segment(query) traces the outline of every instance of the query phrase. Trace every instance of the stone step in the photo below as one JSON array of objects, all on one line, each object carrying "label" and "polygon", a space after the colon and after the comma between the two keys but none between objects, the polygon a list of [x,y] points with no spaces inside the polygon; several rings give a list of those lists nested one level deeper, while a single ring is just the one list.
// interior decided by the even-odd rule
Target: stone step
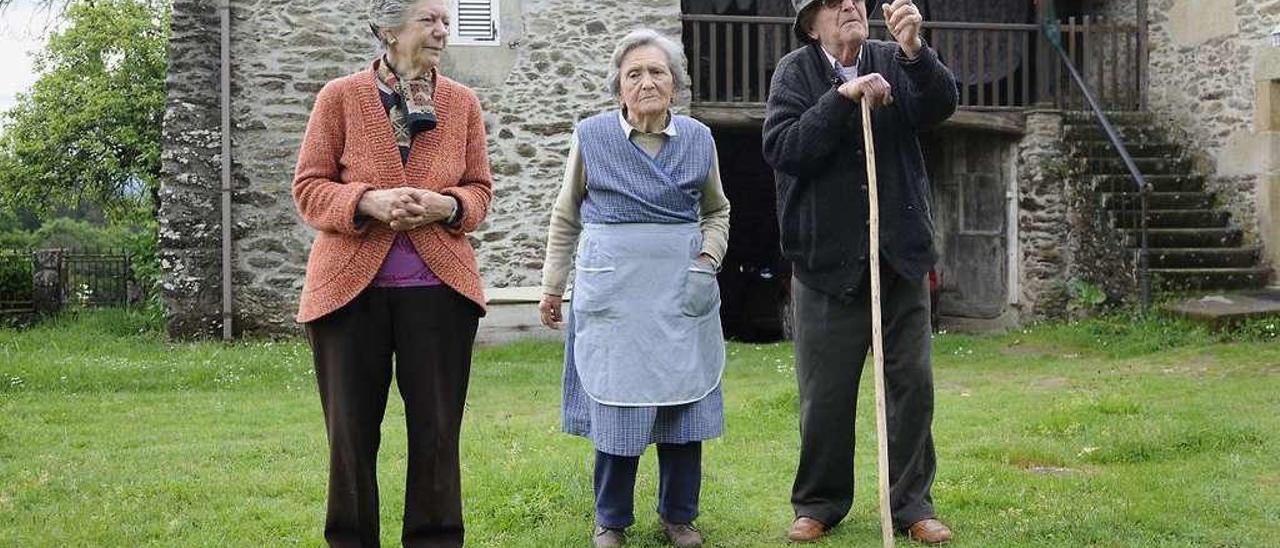
[{"label": "stone step", "polygon": [[[1142,142],[1123,143],[1131,157],[1180,157],[1183,149],[1178,145],[1154,141]],[[1120,157],[1118,152],[1109,140],[1086,140],[1073,143],[1077,151],[1088,157]]]},{"label": "stone step", "polygon": [[[1240,229],[1233,227],[1223,228],[1148,228],[1148,248],[1227,248],[1240,247],[1242,240],[1242,233]],[[1140,238],[1139,229],[1120,229],[1126,246],[1135,248],[1140,246]]]},{"label": "stone step", "polygon": [[[1153,192],[1148,195],[1148,210],[1191,209],[1211,209],[1214,205],[1214,199],[1212,194],[1205,192]],[[1136,209],[1140,207],[1140,194],[1135,192],[1103,192],[1103,204],[1106,209]]]},{"label": "stone step", "polygon": [[[1149,209],[1147,213],[1147,228],[1223,228],[1229,225],[1229,212],[1209,209],[1173,209],[1169,210]],[[1113,210],[1111,213],[1113,226],[1120,228],[1136,228],[1140,226],[1141,217],[1140,211],[1135,209],[1122,211]]]},{"label": "stone step", "polygon": [[[1168,142],[1165,133],[1157,127],[1146,125],[1126,125],[1114,127],[1122,142],[1128,143],[1163,143]],[[1066,124],[1063,128],[1065,138],[1069,141],[1080,141],[1109,140],[1103,128],[1096,124]]]},{"label": "stone step", "polygon": [[[1191,170],[1191,162],[1186,158],[1176,157],[1135,157],[1133,162],[1143,176],[1164,175],[1185,175]],[[1113,158],[1087,158],[1086,172],[1093,175],[1119,174],[1126,175],[1131,174],[1122,159],[1117,156]]]},{"label": "stone step", "polygon": [[[1154,192],[1199,192],[1204,189],[1205,181],[1203,176],[1197,175],[1144,175],[1144,179],[1152,188]],[[1130,174],[1122,175],[1095,175],[1091,177],[1095,190],[1102,192],[1127,192],[1135,188],[1136,184]]]},{"label": "stone step", "polygon": [[[1151,268],[1244,268],[1255,267],[1261,252],[1261,248],[1256,246],[1250,247],[1222,248],[1159,248],[1149,249],[1148,256],[1148,261]],[[1139,251],[1135,250],[1135,259]]]},{"label": "stone step", "polygon": [[[1105,115],[1113,126],[1132,125],[1148,125],[1154,123],[1154,118],[1150,112],[1144,111],[1104,111]],[[1082,110],[1080,111],[1067,111],[1063,112],[1064,123],[1071,124],[1099,124],[1093,110]]]},{"label": "stone step", "polygon": [[1246,268],[1164,268],[1150,270],[1152,286],[1160,290],[1170,291],[1215,289],[1220,290],[1249,289],[1266,287],[1270,280],[1271,270],[1265,267],[1248,267]]},{"label": "stone step", "polygon": [[1216,329],[1224,328],[1244,320],[1259,318],[1275,317],[1280,314],[1280,288],[1269,288],[1237,292],[1221,292],[1195,297],[1178,302],[1166,304],[1163,308],[1174,313],[1196,320],[1204,322]]}]

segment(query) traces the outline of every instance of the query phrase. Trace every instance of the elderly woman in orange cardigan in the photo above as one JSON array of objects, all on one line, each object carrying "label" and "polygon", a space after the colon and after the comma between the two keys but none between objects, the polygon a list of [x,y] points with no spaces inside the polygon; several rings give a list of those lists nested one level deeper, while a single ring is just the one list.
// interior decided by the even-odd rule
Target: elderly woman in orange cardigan
[{"label": "elderly woman in orange cardigan", "polygon": [[408,441],[408,465],[402,537],[405,546],[462,546],[463,538],[460,485],[459,434],[477,322],[484,312],[484,298],[474,255],[466,234],[483,222],[492,196],[484,127],[478,99],[470,89],[438,73],[437,66],[448,39],[449,11],[445,0],[371,0],[368,23],[383,52],[367,69],[326,84],[316,99],[298,159],[292,193],[303,221],[317,232],[310,256],[297,320],[303,323],[312,349],[330,448],[328,507],[324,535],[331,546],[377,546],[379,542],[378,494],[375,469],[381,424],[393,375],[405,404]]}]

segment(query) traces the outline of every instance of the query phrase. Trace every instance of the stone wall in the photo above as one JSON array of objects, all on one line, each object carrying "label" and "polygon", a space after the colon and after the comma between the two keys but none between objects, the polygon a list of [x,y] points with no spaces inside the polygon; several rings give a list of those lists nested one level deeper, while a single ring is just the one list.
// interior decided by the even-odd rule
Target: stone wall
[{"label": "stone wall", "polygon": [[[522,0],[523,34],[517,46],[516,64],[500,86],[475,87],[485,108],[494,122],[490,131],[490,156],[495,178],[495,200],[485,227],[476,236],[482,274],[489,285],[500,287],[539,285],[547,222],[562,177],[574,121],[616,106],[604,88],[610,54],[616,41],[634,28],[649,27],[680,41],[679,0],[601,0],[590,2],[571,0]],[[469,79],[463,67],[453,68],[464,81]],[[687,105],[687,94],[677,100]]]},{"label": "stone wall", "polygon": [[168,95],[164,120],[162,163],[162,187],[160,193],[159,258],[164,275],[162,283],[170,333],[184,336],[213,335],[221,332],[220,303],[219,190],[220,186],[219,69],[219,21],[215,0],[174,0],[172,16],[172,37],[169,54]]},{"label": "stone wall", "polygon": [[[363,17],[365,3],[359,0],[318,3],[277,0],[232,0],[233,226],[234,323],[237,332],[275,333],[297,329],[292,321],[312,234],[295,213],[289,190],[296,156],[314,96],[327,80],[364,68],[375,54]],[[538,284],[546,222],[560,179],[574,121],[613,106],[602,88],[612,44],[629,30],[645,25],[679,38],[678,0],[617,1],[519,0],[519,38],[507,44],[516,53],[513,68],[503,77],[476,78],[463,66],[443,65],[442,71],[465,82],[501,81],[501,85],[476,88],[485,109],[495,178],[495,198],[488,221],[473,237],[486,284],[499,287]],[[175,0],[168,101],[165,119],[161,235],[161,256],[170,333],[176,337],[212,336],[221,332],[220,216],[219,23],[215,0]]]},{"label": "stone wall", "polygon": [[1026,116],[1026,133],[1018,147],[1017,163],[1019,206],[1019,311],[1024,321],[1059,317],[1066,312],[1068,300],[1068,279],[1070,264],[1070,244],[1069,200],[1064,190],[1070,171],[1063,139],[1063,117],[1057,111],[1031,111]]}]

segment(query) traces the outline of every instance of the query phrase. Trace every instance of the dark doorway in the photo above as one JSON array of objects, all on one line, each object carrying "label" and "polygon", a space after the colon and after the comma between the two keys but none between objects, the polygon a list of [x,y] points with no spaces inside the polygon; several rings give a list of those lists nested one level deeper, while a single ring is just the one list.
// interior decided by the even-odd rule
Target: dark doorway
[{"label": "dark doorway", "polygon": [[720,127],[713,128],[719,156],[721,175],[727,196],[732,205],[729,248],[718,277],[722,296],[721,317],[726,337],[747,341],[773,341],[789,336],[788,310],[791,267],[781,257],[773,171],[763,160],[760,127]]}]

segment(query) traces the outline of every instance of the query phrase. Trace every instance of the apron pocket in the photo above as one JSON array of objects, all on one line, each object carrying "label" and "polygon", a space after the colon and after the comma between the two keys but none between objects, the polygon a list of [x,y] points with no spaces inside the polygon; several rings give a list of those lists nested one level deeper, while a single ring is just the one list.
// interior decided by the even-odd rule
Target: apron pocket
[{"label": "apron pocket", "polygon": [[616,282],[615,267],[607,267],[592,268],[586,267],[578,267],[576,271],[574,289],[571,301],[571,305],[576,312],[588,314],[596,314],[601,313],[609,309],[609,305]]},{"label": "apron pocket", "polygon": [[681,300],[681,311],[683,315],[693,317],[702,317],[713,311],[719,300],[719,289],[715,272],[690,266],[687,270],[684,288],[684,293]]}]

